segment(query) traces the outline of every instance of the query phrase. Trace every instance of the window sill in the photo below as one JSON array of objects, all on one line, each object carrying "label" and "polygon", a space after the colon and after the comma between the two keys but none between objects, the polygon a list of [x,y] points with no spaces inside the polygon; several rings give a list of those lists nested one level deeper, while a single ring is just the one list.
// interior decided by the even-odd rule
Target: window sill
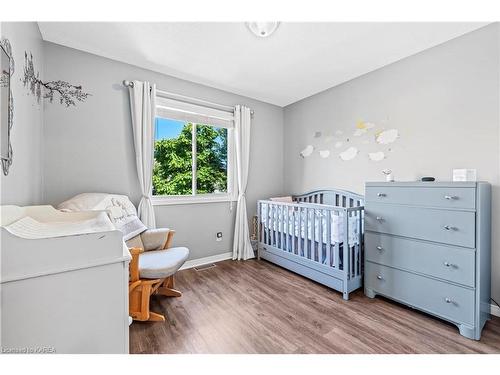
[{"label": "window sill", "polygon": [[223,195],[225,196],[161,196],[152,196],[152,206],[175,205],[186,205],[195,204],[216,203],[233,202],[237,200],[229,196]]}]

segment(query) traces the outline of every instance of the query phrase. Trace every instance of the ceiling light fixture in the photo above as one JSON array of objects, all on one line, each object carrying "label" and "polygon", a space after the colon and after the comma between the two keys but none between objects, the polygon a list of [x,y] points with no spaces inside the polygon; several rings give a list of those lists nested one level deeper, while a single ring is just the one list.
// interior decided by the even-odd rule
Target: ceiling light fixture
[{"label": "ceiling light fixture", "polygon": [[246,24],[250,31],[255,35],[262,38],[268,37],[272,35],[276,30],[278,27],[280,23],[278,22],[246,22]]}]

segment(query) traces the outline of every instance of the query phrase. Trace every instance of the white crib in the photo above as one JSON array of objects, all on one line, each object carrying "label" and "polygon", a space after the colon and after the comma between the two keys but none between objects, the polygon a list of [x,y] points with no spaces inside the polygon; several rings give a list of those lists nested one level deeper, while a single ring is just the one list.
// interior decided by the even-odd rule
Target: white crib
[{"label": "white crib", "polygon": [[344,299],[348,301],[349,293],[362,286],[363,245],[364,225],[363,227],[364,203],[363,196],[350,192],[338,190],[319,190],[293,197],[293,203],[287,203],[261,199],[258,203],[258,257],[276,264],[341,292]]}]

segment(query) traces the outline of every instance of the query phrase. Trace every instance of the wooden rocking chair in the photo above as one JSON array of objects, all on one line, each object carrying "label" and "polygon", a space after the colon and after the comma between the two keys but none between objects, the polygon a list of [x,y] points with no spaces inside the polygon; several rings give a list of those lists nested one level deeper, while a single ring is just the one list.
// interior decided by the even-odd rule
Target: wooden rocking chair
[{"label": "wooden rocking chair", "polygon": [[167,229],[154,229],[143,232],[142,234],[127,242],[132,258],[130,264],[129,293],[129,314],[134,320],[143,321],[165,321],[165,317],[161,314],[150,311],[150,297],[154,294],[158,294],[170,297],[179,297],[183,294],[174,288],[174,275],[177,271],[185,262],[189,254],[189,250],[184,247],[170,248],[175,231]]}]

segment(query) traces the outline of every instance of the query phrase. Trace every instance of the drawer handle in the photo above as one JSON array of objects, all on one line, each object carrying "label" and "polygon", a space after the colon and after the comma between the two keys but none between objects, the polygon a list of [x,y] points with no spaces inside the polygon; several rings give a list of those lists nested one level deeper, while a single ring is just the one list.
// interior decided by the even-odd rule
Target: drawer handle
[{"label": "drawer handle", "polygon": [[445,301],[446,303],[451,304],[457,305],[456,304],[456,302],[451,299],[447,297],[446,296]]},{"label": "drawer handle", "polygon": [[377,193],[377,196],[380,197],[386,197],[386,194],[384,193],[379,193],[381,192]]},{"label": "drawer handle", "polygon": [[383,280],[383,277],[381,275],[377,275],[377,279],[379,280]]},{"label": "drawer handle", "polygon": [[443,197],[448,200],[458,200],[458,196],[454,196],[446,195]]},{"label": "drawer handle", "polygon": [[444,264],[444,266],[452,268],[457,268],[456,265],[453,264],[446,261],[442,264]]},{"label": "drawer handle", "polygon": [[457,228],[449,225],[445,225],[443,228],[446,230],[450,231],[451,230],[455,231],[459,229]]},{"label": "drawer handle", "polygon": [[379,221],[383,221],[384,219],[382,217],[378,216],[376,216],[376,220]]},{"label": "drawer handle", "polygon": [[383,249],[382,246],[377,246],[376,249],[380,251],[384,250]]}]

